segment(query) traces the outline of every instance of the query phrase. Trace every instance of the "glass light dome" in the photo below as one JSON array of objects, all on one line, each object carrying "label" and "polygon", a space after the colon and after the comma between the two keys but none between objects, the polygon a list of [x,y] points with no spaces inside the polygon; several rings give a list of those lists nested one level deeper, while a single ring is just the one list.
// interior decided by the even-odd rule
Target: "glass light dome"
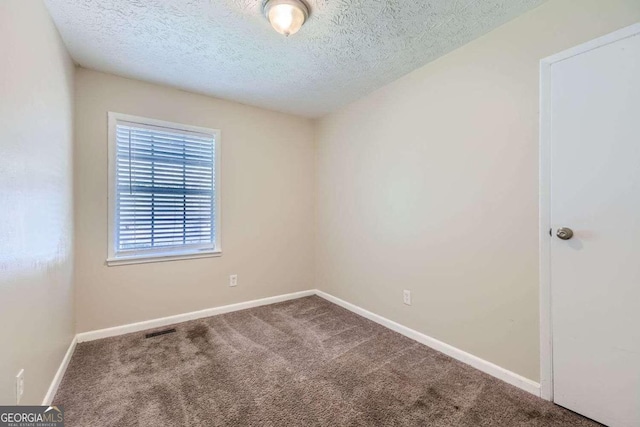
[{"label": "glass light dome", "polygon": [[298,0],[269,0],[265,5],[265,14],[274,29],[283,35],[288,36],[297,32],[305,22],[308,16],[308,10],[305,4]]}]

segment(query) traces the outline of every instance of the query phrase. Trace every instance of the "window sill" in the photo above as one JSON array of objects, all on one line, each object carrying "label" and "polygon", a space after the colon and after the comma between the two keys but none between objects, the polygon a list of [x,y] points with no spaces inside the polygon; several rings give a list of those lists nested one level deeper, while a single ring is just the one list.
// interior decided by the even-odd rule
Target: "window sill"
[{"label": "window sill", "polygon": [[182,260],[216,257],[222,256],[222,251],[199,251],[197,252],[189,252],[146,255],[141,255],[125,256],[113,258],[109,258],[105,261],[107,266],[113,266],[137,264],[162,262]]}]

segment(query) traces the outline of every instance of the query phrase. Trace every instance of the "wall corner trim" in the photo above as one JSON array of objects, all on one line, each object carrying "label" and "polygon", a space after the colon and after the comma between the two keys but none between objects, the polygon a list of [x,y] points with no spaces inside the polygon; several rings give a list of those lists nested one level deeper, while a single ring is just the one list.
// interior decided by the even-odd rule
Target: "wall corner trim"
[{"label": "wall corner trim", "polygon": [[52,402],[69,364],[76,347],[77,343],[77,336],[74,336],[66,352],[45,396],[42,402],[42,406],[49,406]]},{"label": "wall corner trim", "polygon": [[431,348],[477,369],[496,378],[530,393],[536,396],[540,397],[540,384],[536,382],[462,350],[400,324],[322,291],[316,289],[315,294],[327,300],[359,315],[375,322]]}]

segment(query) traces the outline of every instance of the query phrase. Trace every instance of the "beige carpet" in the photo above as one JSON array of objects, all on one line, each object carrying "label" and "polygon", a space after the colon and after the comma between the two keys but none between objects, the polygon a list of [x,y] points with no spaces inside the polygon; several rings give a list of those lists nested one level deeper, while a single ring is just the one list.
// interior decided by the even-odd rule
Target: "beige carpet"
[{"label": "beige carpet", "polygon": [[176,333],[145,339],[144,332],[79,344],[54,401],[57,405],[64,405],[66,426],[380,426],[592,426],[596,424],[569,411],[537,398],[324,300],[315,296],[179,324]]}]

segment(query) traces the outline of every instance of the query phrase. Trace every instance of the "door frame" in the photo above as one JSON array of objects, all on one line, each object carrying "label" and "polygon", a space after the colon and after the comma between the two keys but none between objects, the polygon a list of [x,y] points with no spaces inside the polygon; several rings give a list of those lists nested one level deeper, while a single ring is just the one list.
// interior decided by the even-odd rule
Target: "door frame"
[{"label": "door frame", "polygon": [[551,238],[550,231],[552,227],[551,217],[551,68],[553,64],[615,42],[627,38],[640,34],[640,22],[551,56],[540,60],[540,99],[539,184],[539,216],[540,300],[540,397],[553,402],[553,351],[551,307],[551,294],[552,284],[550,275],[551,251]]}]

